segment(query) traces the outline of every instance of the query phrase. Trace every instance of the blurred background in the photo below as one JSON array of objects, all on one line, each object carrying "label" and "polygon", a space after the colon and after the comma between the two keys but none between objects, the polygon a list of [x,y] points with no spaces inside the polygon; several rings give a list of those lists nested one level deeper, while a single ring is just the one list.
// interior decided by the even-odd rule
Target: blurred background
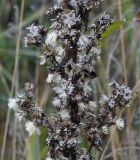
[{"label": "blurred background", "polygon": [[[47,132],[45,129],[41,129],[42,134],[41,138],[36,135],[29,137],[25,131],[23,123],[17,121],[14,117],[14,113],[8,109],[7,103],[9,97],[14,97],[17,91],[21,92],[25,82],[32,82],[35,86],[35,94],[37,103],[45,110],[47,114],[54,112],[51,102],[53,94],[51,87],[46,84],[47,70],[47,66],[40,66],[39,62],[39,58],[41,51],[35,47],[29,48],[24,48],[24,37],[26,33],[25,28],[33,23],[43,24],[47,27],[51,26],[49,20],[45,14],[48,8],[55,4],[56,0],[0,0],[0,142],[1,160],[44,160],[47,152],[47,146],[46,142]],[[140,81],[140,0],[106,0],[102,5],[91,14],[91,21],[95,20],[104,12],[109,12],[114,17],[115,23],[103,36],[103,40],[101,42],[102,51],[101,60],[98,64],[96,69],[98,77],[91,83],[98,101],[100,95],[107,92],[107,88],[106,83],[111,81],[113,79],[121,83],[126,83],[135,93],[129,108],[127,110],[123,115],[126,125],[123,131],[117,131],[108,137],[109,141],[104,146],[103,153],[94,151],[95,159],[99,160],[102,155],[103,160],[140,160]]]}]

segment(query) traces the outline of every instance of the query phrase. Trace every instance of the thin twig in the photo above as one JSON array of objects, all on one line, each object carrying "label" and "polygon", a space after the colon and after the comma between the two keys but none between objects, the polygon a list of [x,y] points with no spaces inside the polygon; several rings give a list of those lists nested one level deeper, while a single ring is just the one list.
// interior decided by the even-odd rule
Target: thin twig
[{"label": "thin twig", "polygon": [[[18,68],[19,62],[19,54],[20,44],[22,33],[22,26],[23,20],[24,4],[24,0],[22,0],[21,5],[20,19],[19,24],[19,30],[17,38],[16,51],[15,66],[14,66],[13,81],[15,81],[18,77],[18,70],[19,66]],[[14,125],[14,127],[15,131],[14,129],[13,142],[13,160],[16,160],[16,139],[17,133],[16,135],[17,126],[17,122],[15,118]],[[18,83],[15,84],[15,89],[18,90]],[[12,94],[14,90],[14,84],[12,87]]]},{"label": "thin twig", "polygon": [[[124,76],[124,81],[126,85],[127,83],[127,77],[126,64],[125,49],[124,34],[124,30],[122,24],[120,27],[120,34],[121,48],[121,57],[123,70]],[[118,0],[118,5],[119,15],[119,19],[122,20],[122,5],[121,0]]]}]

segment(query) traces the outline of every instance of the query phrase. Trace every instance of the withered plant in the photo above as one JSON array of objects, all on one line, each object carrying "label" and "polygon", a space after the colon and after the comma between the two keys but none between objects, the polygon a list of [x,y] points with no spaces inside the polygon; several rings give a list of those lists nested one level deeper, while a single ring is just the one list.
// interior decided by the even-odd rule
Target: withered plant
[{"label": "withered plant", "polygon": [[[39,127],[42,126],[47,128],[46,138],[47,137],[46,143],[49,147],[46,160],[54,159],[59,160],[92,160],[94,156],[91,153],[92,148],[102,151],[102,144],[104,143],[104,139],[109,132],[109,128],[113,125],[115,125],[120,129],[124,127],[124,122],[121,118],[117,119],[114,114],[117,107],[124,109],[130,101],[132,96],[132,91],[126,85],[121,85],[114,81],[109,85],[113,88],[109,95],[102,95],[99,102],[95,101],[94,96],[94,92],[90,86],[91,81],[95,79],[97,76],[95,67],[100,56],[101,51],[99,47],[99,42],[101,39],[103,34],[113,22],[112,17],[107,13],[105,13],[98,18],[92,25],[90,21],[92,13],[100,4],[102,0],[59,0],[57,4],[53,8],[48,10],[46,14],[50,17],[51,21],[50,30],[42,25],[33,24],[29,27],[26,28],[29,32],[25,38],[25,47],[33,46],[40,47],[44,54],[40,56],[40,65],[47,63],[49,75],[48,73],[47,83],[52,86],[55,93],[55,96],[52,102],[58,113],[50,117],[45,114],[41,107],[36,104],[33,91],[33,84],[29,83],[25,84],[24,94],[17,94],[16,98],[9,98],[9,107],[15,110],[16,117],[20,120],[25,121],[25,127],[31,136],[34,132],[41,134]],[[84,138],[88,143],[87,147],[83,148],[81,146],[81,139]]]}]

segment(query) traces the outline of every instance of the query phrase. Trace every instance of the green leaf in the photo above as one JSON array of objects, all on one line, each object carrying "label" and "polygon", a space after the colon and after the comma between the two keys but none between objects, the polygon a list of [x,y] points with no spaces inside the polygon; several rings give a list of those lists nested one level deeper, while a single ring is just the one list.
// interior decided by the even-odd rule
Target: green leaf
[{"label": "green leaf", "polygon": [[27,146],[28,154],[27,160],[40,160],[40,148],[39,139],[38,135],[34,135],[36,134],[32,135],[29,139]]},{"label": "green leaf", "polygon": [[102,35],[102,37],[100,41],[99,42],[99,47],[102,48],[104,44],[105,39],[111,35],[122,26],[125,24],[124,21],[117,21],[115,22],[107,28],[107,29]]},{"label": "green leaf", "polygon": [[47,141],[46,143],[47,133],[47,129],[42,127],[41,130],[40,143],[40,150],[41,156],[41,160],[44,160],[46,158],[48,150]]}]

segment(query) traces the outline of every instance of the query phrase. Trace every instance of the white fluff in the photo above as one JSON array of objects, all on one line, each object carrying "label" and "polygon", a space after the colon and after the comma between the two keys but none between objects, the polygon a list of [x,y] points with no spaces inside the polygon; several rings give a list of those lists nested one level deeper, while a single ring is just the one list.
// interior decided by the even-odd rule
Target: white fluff
[{"label": "white fluff", "polygon": [[104,134],[108,134],[109,130],[107,126],[106,125],[102,127],[102,131]]},{"label": "white fluff", "polygon": [[61,46],[57,48],[57,52],[59,56],[62,56],[64,52],[64,50]]},{"label": "white fluff", "polygon": [[18,111],[17,99],[13,98],[9,98],[8,103],[9,110],[10,109],[12,109],[16,111],[17,109]]},{"label": "white fluff", "polygon": [[63,120],[67,120],[71,118],[70,117],[69,113],[67,109],[64,109],[59,112],[59,113]]},{"label": "white fluff", "polygon": [[64,91],[63,93],[59,95],[60,99],[62,99],[62,100],[65,104],[67,100],[67,95]]},{"label": "white fluff", "polygon": [[116,120],[116,125],[118,128],[118,129],[122,130],[120,129],[124,128],[124,120],[120,118]]},{"label": "white fluff", "polygon": [[80,16],[76,17],[75,14],[71,14],[73,15],[67,15],[67,17],[64,21],[65,25],[66,25],[70,28],[74,25],[79,21],[80,23],[81,18],[80,20]]},{"label": "white fluff", "polygon": [[22,121],[26,115],[26,112],[19,110],[19,111],[15,113],[15,115],[18,120],[18,121]]},{"label": "white fluff", "polygon": [[84,112],[83,111],[88,107],[83,103],[82,102],[78,103],[78,104],[80,111]]},{"label": "white fluff", "polygon": [[78,6],[78,2],[75,0],[71,0],[70,3],[73,7],[77,8]]},{"label": "white fluff", "polygon": [[92,108],[96,108],[97,107],[97,103],[94,101],[89,101],[89,104]]},{"label": "white fluff", "polygon": [[78,43],[80,46],[86,46],[89,42],[89,38],[85,35],[81,35],[83,36],[80,36]]},{"label": "white fluff", "polygon": [[55,98],[52,102],[53,105],[57,107],[60,107],[61,105],[61,100],[57,98]]},{"label": "white fluff", "polygon": [[45,55],[41,55],[43,56],[40,56],[40,65],[44,65],[46,61],[46,59]]},{"label": "white fluff", "polygon": [[46,83],[52,83],[54,75],[55,74],[48,74],[48,77],[46,81],[48,82]]},{"label": "white fluff", "polygon": [[56,46],[57,38],[57,34],[53,31],[49,33],[48,34],[45,41],[46,44],[54,47]]},{"label": "white fluff", "polygon": [[34,25],[36,24],[32,24],[32,25],[26,28],[27,29],[31,32],[29,33],[31,33],[35,36],[37,36],[39,33],[41,27],[39,26]]},{"label": "white fluff", "polygon": [[27,132],[28,132],[30,136],[35,133],[38,133],[36,134],[40,135],[40,129],[35,126],[33,122],[29,121],[25,123],[25,128]]}]

